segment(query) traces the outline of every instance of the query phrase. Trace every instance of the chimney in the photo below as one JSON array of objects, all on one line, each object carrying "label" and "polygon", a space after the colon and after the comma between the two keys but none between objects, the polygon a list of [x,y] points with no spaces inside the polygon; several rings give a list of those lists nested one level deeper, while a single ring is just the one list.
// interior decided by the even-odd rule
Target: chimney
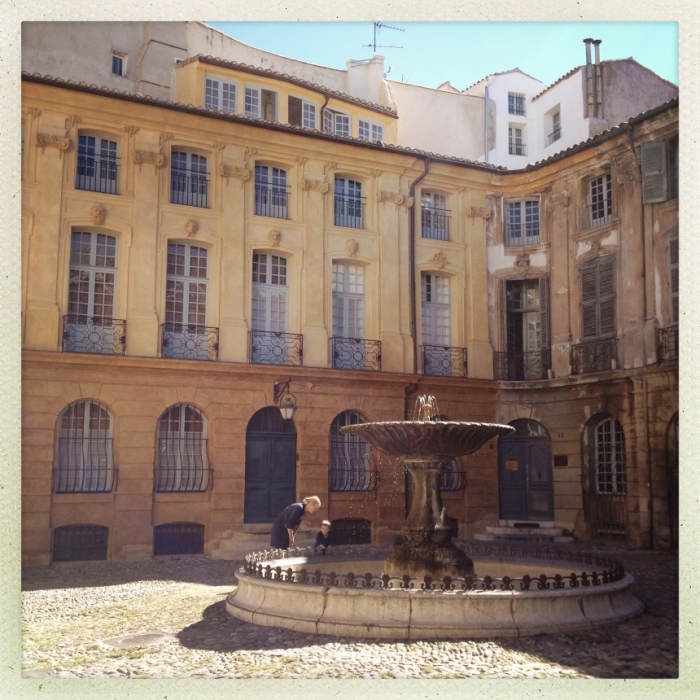
[{"label": "chimney", "polygon": [[589,38],[588,38],[583,40],[583,43],[587,44],[586,45],[586,64],[590,64],[591,62],[591,47],[590,45],[592,41],[593,43],[593,39]]},{"label": "chimney", "polygon": [[595,116],[595,84],[594,67],[591,62],[591,44],[594,40],[590,38],[587,38],[582,41],[586,44],[586,65],[585,69],[586,91],[585,118],[589,118]]},{"label": "chimney", "polygon": [[602,66],[600,62],[600,48],[601,40],[592,40],[595,47],[595,116],[601,120],[603,117],[603,91],[602,70]]}]

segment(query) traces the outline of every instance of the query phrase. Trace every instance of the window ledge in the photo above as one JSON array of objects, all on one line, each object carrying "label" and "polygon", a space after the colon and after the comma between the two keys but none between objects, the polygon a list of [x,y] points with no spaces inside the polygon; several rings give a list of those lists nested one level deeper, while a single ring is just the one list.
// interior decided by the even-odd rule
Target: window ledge
[{"label": "window ledge", "polygon": [[114,502],[117,493],[113,491],[108,493],[83,492],[77,493],[53,493],[53,500],[54,504],[76,503],[95,502]]},{"label": "window ledge", "polygon": [[583,228],[573,234],[573,238],[576,240],[584,239],[588,237],[596,237],[610,232],[620,227],[620,217],[615,217],[609,222],[600,226]]}]

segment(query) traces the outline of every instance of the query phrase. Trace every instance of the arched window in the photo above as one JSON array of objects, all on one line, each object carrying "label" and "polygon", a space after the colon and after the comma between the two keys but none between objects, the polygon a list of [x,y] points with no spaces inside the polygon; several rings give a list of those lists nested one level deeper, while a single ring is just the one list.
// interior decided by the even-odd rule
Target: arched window
[{"label": "arched window", "polygon": [[362,183],[356,180],[344,177],[335,177],[334,202],[334,225],[339,226],[360,229],[364,228],[363,218],[364,208],[364,198],[362,195]]},{"label": "arched window", "polygon": [[367,421],[357,412],[353,411],[346,411],[336,416],[331,425],[330,436],[331,449],[330,468],[330,491],[367,491],[372,489],[372,473],[370,465],[370,448],[368,442],[356,435],[344,435],[339,431],[343,426],[363,423]]},{"label": "arched window", "polygon": [[537,421],[529,419],[517,419],[508,424],[515,428],[515,433],[510,435],[511,438],[518,437],[531,438],[535,437],[548,438],[550,437],[549,433],[545,427]]},{"label": "arched window", "polygon": [[156,478],[156,491],[161,492],[197,492],[206,490],[209,482],[209,473],[207,455],[206,423],[203,414],[196,408],[185,403],[168,408],[160,417],[158,429],[158,460]]},{"label": "arched window", "polygon": [[57,463],[54,478],[55,493],[108,492],[112,490],[114,481],[112,419],[108,410],[97,402],[87,400],[73,403],[62,412],[59,419]]},{"label": "arched window", "polygon": [[287,170],[267,165],[255,165],[255,208],[254,212],[256,215],[284,219],[288,219],[288,200],[289,190],[287,180]]},{"label": "arched window", "polygon": [[208,166],[207,157],[193,152],[181,150],[172,150],[171,155],[171,194],[170,199],[171,203],[208,208]]},{"label": "arched window", "polygon": [[449,222],[450,212],[448,208],[448,202],[446,197],[437,193],[427,191],[423,191],[421,195],[421,233],[423,238],[442,240],[449,241]]},{"label": "arched window", "polygon": [[624,432],[619,422],[613,418],[609,417],[600,421],[595,427],[594,441],[595,451],[595,483],[597,492],[601,494],[626,494],[626,478]]},{"label": "arched window", "polygon": [[118,171],[119,163],[117,142],[98,136],[79,134],[78,141],[76,179],[75,189],[114,194],[118,194]]}]

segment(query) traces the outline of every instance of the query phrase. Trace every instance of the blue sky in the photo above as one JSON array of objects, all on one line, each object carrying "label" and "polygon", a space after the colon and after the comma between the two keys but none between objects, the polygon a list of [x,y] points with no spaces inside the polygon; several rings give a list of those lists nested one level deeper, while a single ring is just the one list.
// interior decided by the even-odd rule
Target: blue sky
[{"label": "blue sky", "polygon": [[[377,52],[385,57],[385,69],[391,68],[388,78],[436,88],[448,79],[460,91],[491,73],[518,68],[547,84],[552,83],[571,69],[586,62],[584,38],[601,39],[601,60],[632,58],[666,79],[678,85],[678,24],[674,22],[397,22],[382,20],[405,31],[380,29],[377,34],[377,45],[403,46],[402,49],[378,48]],[[207,22],[212,26],[244,43],[282,55],[316,64],[343,69],[347,60],[371,57],[373,35],[372,21],[362,22]]]}]

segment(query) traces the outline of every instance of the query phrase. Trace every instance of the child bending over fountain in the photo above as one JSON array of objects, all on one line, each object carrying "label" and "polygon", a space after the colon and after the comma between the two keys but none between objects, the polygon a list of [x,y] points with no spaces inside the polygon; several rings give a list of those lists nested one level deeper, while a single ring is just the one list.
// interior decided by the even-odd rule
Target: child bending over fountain
[{"label": "child bending over fountain", "polygon": [[271,547],[278,549],[287,549],[294,546],[294,540],[295,534],[304,516],[307,512],[312,514],[318,511],[321,505],[320,499],[316,496],[305,497],[301,503],[294,503],[286,507],[275,520],[273,523],[271,537]]},{"label": "child bending over fountain", "polygon": [[325,555],[327,548],[333,544],[333,536],[330,531],[331,527],[331,523],[327,520],[323,520],[322,523],[321,528],[316,537],[314,548]]}]

